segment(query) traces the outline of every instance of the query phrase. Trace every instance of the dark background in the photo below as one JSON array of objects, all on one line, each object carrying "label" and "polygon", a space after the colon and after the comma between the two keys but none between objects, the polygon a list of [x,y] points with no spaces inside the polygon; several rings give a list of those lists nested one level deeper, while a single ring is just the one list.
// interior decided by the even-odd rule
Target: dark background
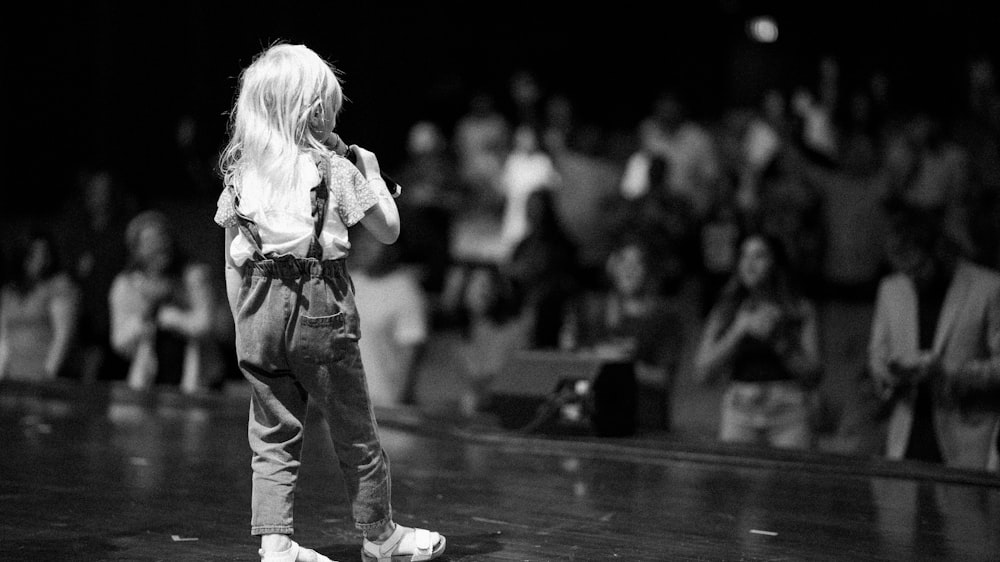
[{"label": "dark background", "polygon": [[[254,2],[181,0],[173,2],[118,2],[110,1],[9,3],[3,18],[4,180],[0,205],[7,216],[43,209],[73,188],[78,169],[97,166],[111,167],[127,190],[139,195],[184,196],[175,131],[180,117],[189,115],[198,123],[196,151],[211,163],[225,139],[226,118],[239,72],[264,47],[277,40],[308,44],[343,70],[348,104],[339,126],[343,137],[376,150],[389,166],[402,156],[406,131],[418,119],[433,119],[449,132],[475,90],[486,89],[504,97],[509,74],[520,67],[536,72],[546,90],[566,93],[576,104],[578,118],[610,129],[633,130],[657,91],[667,87],[683,93],[697,116],[710,119],[727,107],[754,103],[764,87],[811,82],[819,56],[832,54],[840,60],[844,82],[883,70],[892,80],[896,103],[931,104],[943,111],[962,100],[966,60],[981,54],[997,60],[997,20],[986,11],[989,4],[935,0],[909,2],[752,2],[748,1],[555,3],[542,1],[434,3]],[[771,14],[779,24],[779,40],[772,44],[752,43],[744,31],[748,17]]]}]

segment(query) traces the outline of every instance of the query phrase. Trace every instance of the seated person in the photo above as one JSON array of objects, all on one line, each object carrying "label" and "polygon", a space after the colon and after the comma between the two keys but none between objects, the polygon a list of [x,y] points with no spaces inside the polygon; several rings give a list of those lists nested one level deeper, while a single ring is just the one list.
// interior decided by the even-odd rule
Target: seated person
[{"label": "seated person", "polygon": [[76,338],[76,327],[80,306],[79,287],[64,270],[56,256],[53,241],[46,233],[36,231],[29,234],[27,239],[14,252],[12,267],[13,274],[0,291],[0,379],[15,379],[29,381],[48,381],[61,377],[75,377],[69,360]]},{"label": "seated person", "polygon": [[400,262],[401,246],[381,244],[370,232],[362,228],[351,230],[351,252],[348,261],[356,289],[357,308],[364,321],[363,337],[359,341],[362,362],[366,368],[370,397],[373,405],[384,407],[415,404],[419,370],[430,332],[430,315],[427,296],[421,284],[418,270]]},{"label": "seated person", "polygon": [[530,348],[531,339],[531,316],[523,313],[523,297],[498,264],[486,262],[480,262],[453,268],[449,280],[451,298],[447,299],[446,307],[455,318],[462,335],[458,354],[466,386],[459,401],[462,415],[470,416],[489,409],[488,396],[491,384],[495,381],[513,352]]},{"label": "seated person", "polygon": [[660,278],[654,266],[657,261],[652,250],[638,233],[622,238],[607,258],[606,271],[610,284],[605,293],[581,300],[581,316],[577,318],[578,345],[611,358],[633,359],[638,390],[638,421],[640,425],[669,429],[670,424],[669,413],[670,389],[680,360],[684,339],[679,314],[660,290]]},{"label": "seated person", "polygon": [[166,216],[156,211],[146,211],[133,218],[125,231],[129,265],[114,278],[109,297],[111,324],[111,340],[114,351],[129,361],[127,384],[132,390],[146,390],[157,384],[178,386],[183,393],[192,393],[214,384],[213,373],[219,371],[218,350],[212,338],[216,303],[209,279],[207,266],[184,260],[176,248],[176,243]]}]

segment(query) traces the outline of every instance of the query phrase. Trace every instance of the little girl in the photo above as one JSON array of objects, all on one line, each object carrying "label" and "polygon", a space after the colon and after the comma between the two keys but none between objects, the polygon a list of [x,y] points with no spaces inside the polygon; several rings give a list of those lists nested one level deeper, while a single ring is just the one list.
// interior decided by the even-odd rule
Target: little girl
[{"label": "little girl", "polygon": [[225,185],[214,221],[226,229],[226,280],[228,297],[236,325],[236,348],[239,364],[252,389],[248,436],[253,455],[251,534],[261,536],[260,558],[270,562],[328,562],[328,558],[292,542],[294,493],[301,452],[307,400],[313,400],[326,419],[344,477],[356,527],[364,533],[362,557],[366,562],[431,560],[445,549],[445,538],[437,533],[394,524],[391,511],[389,461],[382,450],[358,347],[360,331],[353,284],[344,263],[349,250],[348,227],[359,222],[383,244],[395,243],[399,233],[399,215],[373,153],[353,145],[356,165],[332,149],[342,144],[333,130],[344,99],[336,69],[304,45],[276,44],[257,56],[241,76],[239,92],[231,118],[230,139],[220,159]]}]

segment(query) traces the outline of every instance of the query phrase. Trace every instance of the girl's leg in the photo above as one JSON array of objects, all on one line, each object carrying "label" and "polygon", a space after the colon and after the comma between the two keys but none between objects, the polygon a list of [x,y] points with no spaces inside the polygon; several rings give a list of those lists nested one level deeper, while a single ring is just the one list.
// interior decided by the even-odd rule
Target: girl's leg
[{"label": "girl's leg", "polygon": [[332,441],[344,479],[356,526],[363,531],[382,531],[391,521],[389,462],[381,447],[359,349],[360,327],[351,281],[344,268],[320,276],[313,274],[301,284],[298,319],[287,337],[287,356],[290,367],[328,423]]},{"label": "girl's leg", "polygon": [[362,559],[369,562],[396,556],[405,557],[416,556],[424,560],[436,558],[444,552],[446,542],[445,537],[435,532],[398,525],[391,518],[391,478],[388,458],[380,445],[376,422],[368,396],[359,352],[355,343],[334,367],[332,375],[321,367],[313,372],[318,376],[302,377],[309,382],[309,390],[329,423],[330,434],[346,483],[356,527],[365,533],[362,549]]},{"label": "girl's leg", "polygon": [[369,397],[357,342],[342,342],[343,348],[339,360],[323,365],[295,364],[296,370],[313,400],[313,404],[319,408],[328,424],[332,442],[344,479],[356,526],[367,534],[379,534],[391,525],[391,480],[389,460],[381,446],[376,422]]},{"label": "girl's leg", "polygon": [[307,397],[304,388],[287,374],[272,374],[260,372],[244,365],[243,369],[252,391],[248,430],[249,443],[252,450],[252,508],[251,533],[255,535],[284,534],[289,536],[293,531],[293,504],[297,473],[300,465],[303,431],[303,422],[306,409]]}]

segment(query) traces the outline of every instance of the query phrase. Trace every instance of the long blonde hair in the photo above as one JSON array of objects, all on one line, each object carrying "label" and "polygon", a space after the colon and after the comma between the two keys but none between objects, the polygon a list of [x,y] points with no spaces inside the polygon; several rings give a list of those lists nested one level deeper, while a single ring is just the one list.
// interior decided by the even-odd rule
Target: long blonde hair
[{"label": "long blonde hair", "polygon": [[220,166],[225,185],[240,188],[246,173],[253,172],[271,186],[271,195],[280,198],[288,194],[297,183],[297,164],[299,156],[306,151],[329,158],[331,152],[309,128],[310,119],[318,104],[321,112],[333,111],[335,117],[343,107],[344,98],[338,70],[305,45],[278,43],[261,52],[241,74],[239,92],[229,119],[229,140],[220,157]]}]

